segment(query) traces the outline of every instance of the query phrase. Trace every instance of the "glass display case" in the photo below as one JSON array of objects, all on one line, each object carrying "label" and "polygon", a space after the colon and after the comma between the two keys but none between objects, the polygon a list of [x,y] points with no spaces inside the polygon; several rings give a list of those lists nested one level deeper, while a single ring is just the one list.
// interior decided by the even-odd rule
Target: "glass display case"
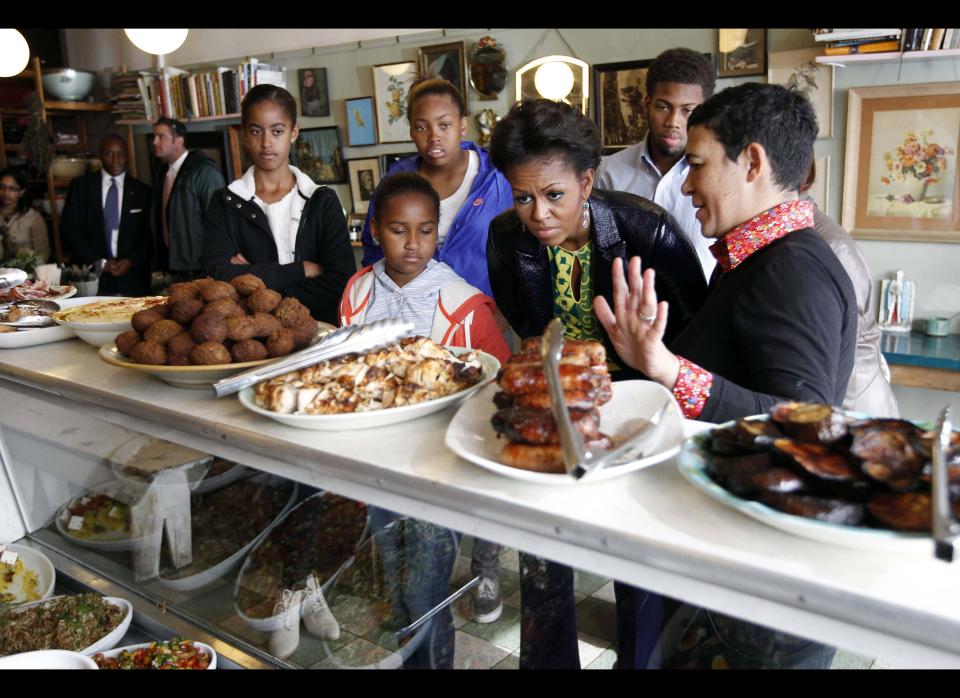
[{"label": "glass display case", "polygon": [[[318,432],[281,425],[246,410],[235,398],[216,398],[208,391],[173,388],[148,375],[106,365],[89,345],[73,340],[0,353],[0,539],[44,551],[68,584],[130,600],[135,622],[159,635],[182,634],[215,646],[224,658],[244,667],[352,667],[449,666],[453,644],[453,607],[473,579],[457,555],[459,531],[729,615],[910,667],[960,665],[960,608],[953,602],[960,568],[933,559],[932,550],[857,549],[799,537],[752,520],[712,500],[683,480],[674,459],[611,481],[555,486],[509,479],[460,459],[444,445],[453,410],[373,429]],[[710,426],[686,421],[687,435]]]}]

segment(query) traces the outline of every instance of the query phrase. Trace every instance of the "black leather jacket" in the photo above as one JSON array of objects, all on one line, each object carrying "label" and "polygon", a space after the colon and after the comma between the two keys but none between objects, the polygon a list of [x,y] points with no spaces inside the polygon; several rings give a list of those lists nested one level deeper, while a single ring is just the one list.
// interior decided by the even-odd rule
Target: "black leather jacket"
[{"label": "black leather jacket", "polygon": [[[591,235],[594,245],[592,265],[592,287],[595,295],[601,295],[613,307],[611,263],[618,256],[626,263],[632,256],[640,255],[643,269],[653,267],[656,272],[657,299],[669,301],[668,324],[664,340],[667,344],[701,307],[706,295],[706,282],[694,249],[680,233],[677,223],[665,209],[646,199],[632,194],[594,189],[589,199],[592,220]],[[492,289],[497,305],[515,331],[523,338],[540,335],[553,316],[553,285],[546,246],[522,227],[516,211],[512,209],[501,214],[491,222],[487,245],[487,260]],[[605,337],[608,353],[615,362],[625,366],[612,350],[609,340]]]}]

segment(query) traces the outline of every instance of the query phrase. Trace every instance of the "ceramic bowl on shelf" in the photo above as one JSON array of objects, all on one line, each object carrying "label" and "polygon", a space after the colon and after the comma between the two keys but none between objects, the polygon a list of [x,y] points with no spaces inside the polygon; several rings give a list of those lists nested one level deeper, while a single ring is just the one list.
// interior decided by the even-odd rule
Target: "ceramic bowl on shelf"
[{"label": "ceramic bowl on shelf", "polygon": [[86,173],[89,163],[87,158],[55,157],[50,166],[55,179],[71,179],[82,176]]},{"label": "ceramic bowl on shelf", "polygon": [[68,68],[45,70],[42,80],[45,95],[52,99],[64,101],[81,101],[86,99],[93,90],[96,74],[88,71],[80,71]]}]

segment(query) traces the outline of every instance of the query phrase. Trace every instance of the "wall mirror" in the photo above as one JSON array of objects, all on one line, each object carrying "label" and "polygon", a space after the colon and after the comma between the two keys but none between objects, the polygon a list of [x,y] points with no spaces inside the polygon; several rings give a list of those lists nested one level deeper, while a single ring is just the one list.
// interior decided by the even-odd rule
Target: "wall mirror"
[{"label": "wall mirror", "polygon": [[495,100],[507,84],[508,70],[505,51],[497,45],[496,41],[491,36],[485,36],[480,39],[469,55],[469,64],[470,84],[479,95],[481,100]]}]

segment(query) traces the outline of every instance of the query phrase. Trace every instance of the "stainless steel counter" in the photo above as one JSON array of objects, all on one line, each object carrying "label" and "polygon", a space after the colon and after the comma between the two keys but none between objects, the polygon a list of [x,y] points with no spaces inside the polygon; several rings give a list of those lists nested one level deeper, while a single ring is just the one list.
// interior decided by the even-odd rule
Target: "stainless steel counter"
[{"label": "stainless steel counter", "polygon": [[[257,468],[473,534],[726,613],[907,666],[960,666],[960,567],[934,560],[931,549],[907,554],[855,550],[801,539],[765,526],[713,501],[683,480],[673,460],[612,481],[551,487],[508,479],[465,462],[446,449],[443,440],[452,409],[395,426],[337,433],[307,431],[284,426],[245,410],[235,397],[216,399],[211,392],[175,389],[150,376],[102,363],[92,347],[75,339],[44,346],[0,352],[0,400],[19,393],[83,410],[85,414],[235,460]],[[57,424],[38,424],[47,439],[57,439]],[[706,425],[687,423],[689,434]]]}]

